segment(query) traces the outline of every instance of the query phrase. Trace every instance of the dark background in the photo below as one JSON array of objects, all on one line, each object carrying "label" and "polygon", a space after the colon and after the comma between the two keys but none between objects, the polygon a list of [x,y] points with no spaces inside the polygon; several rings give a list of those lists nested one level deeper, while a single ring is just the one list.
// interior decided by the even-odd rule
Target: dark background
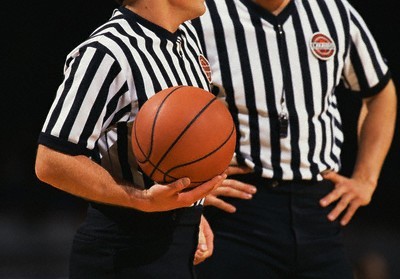
[{"label": "dark background", "polygon": [[[67,53],[84,39],[99,25],[108,19],[116,5],[112,0],[27,1],[23,0],[7,3],[3,12],[6,16],[1,18],[2,48],[0,68],[2,88],[0,107],[1,121],[0,200],[0,278],[66,278],[69,248],[73,233],[84,216],[86,204],[83,200],[64,193],[38,181],[34,173],[34,164],[37,137],[62,77],[63,64]],[[361,209],[345,231],[347,250],[355,268],[365,270],[365,263],[374,270],[368,270],[369,277],[361,276],[359,278],[400,278],[400,224],[399,220],[400,204],[398,200],[400,196],[399,179],[400,166],[399,153],[399,123],[397,123],[396,134],[388,156],[383,168],[378,187],[370,205]],[[352,0],[353,4],[363,16],[388,60],[397,88],[399,88],[400,70],[400,23],[394,1]],[[345,143],[343,155],[343,174],[351,173],[356,149],[355,127],[360,101],[358,97],[340,89],[339,94],[340,106],[344,115]],[[372,276],[376,270],[386,271],[388,277],[382,275]]]}]

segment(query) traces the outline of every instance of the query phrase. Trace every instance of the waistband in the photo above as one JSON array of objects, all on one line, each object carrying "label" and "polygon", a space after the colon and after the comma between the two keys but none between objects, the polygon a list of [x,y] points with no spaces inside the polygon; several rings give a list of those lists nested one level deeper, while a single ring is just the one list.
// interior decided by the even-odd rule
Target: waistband
[{"label": "waistband", "polygon": [[82,232],[100,237],[103,236],[118,235],[122,237],[136,237],[145,235],[150,238],[161,233],[169,233],[173,231],[176,226],[198,226],[199,224],[203,208],[201,205],[173,210],[164,212],[157,212],[151,213],[143,212],[132,209],[124,208],[101,204],[91,202],[88,207],[86,219],[80,228],[80,232]]},{"label": "waistband", "polygon": [[300,186],[298,187],[305,186],[316,186],[324,188],[324,187],[331,188],[333,184],[331,181],[325,180],[283,180],[271,178],[266,178],[254,173],[247,174],[241,174],[229,176],[229,179],[233,179],[241,181],[255,186],[259,189],[275,189],[293,187]]}]

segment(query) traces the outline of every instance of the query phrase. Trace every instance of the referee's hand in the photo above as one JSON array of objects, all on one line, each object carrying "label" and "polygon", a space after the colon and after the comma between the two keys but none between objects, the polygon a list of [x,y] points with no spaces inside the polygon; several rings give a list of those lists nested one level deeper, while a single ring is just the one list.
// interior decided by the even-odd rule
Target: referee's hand
[{"label": "referee's hand", "polygon": [[224,173],[215,177],[212,179],[196,187],[190,187],[190,178],[183,178],[166,185],[156,184],[146,190],[142,190],[139,198],[141,201],[140,210],[147,212],[166,211],[184,207],[188,207],[197,201],[202,199],[214,189],[220,186],[226,178],[228,176]]},{"label": "referee's hand", "polygon": [[343,226],[347,225],[350,221],[359,207],[368,205],[370,202],[376,186],[367,181],[355,178],[348,178],[338,174],[335,172],[330,172],[323,174],[323,178],[332,181],[336,187],[331,192],[320,200],[321,206],[325,207],[336,201],[337,203],[333,210],[329,213],[327,217],[330,221],[335,221],[342,213],[343,215],[339,223]]},{"label": "referee's hand", "polygon": [[[252,198],[257,191],[255,186],[248,184],[242,182],[237,180],[231,179],[225,179],[220,186],[216,188],[209,194],[206,197],[204,205],[207,206],[213,206],[218,208],[229,213],[233,213],[237,210],[232,204],[228,203],[220,198],[220,196],[243,199],[247,200]],[[229,166],[226,172],[227,175],[242,174],[250,173],[252,170],[249,168],[245,167]]]},{"label": "referee's hand", "polygon": [[200,224],[198,241],[198,245],[195,253],[194,258],[193,264],[196,265],[202,262],[212,255],[214,248],[214,236],[211,228],[208,222],[204,216],[201,216],[201,220]]}]

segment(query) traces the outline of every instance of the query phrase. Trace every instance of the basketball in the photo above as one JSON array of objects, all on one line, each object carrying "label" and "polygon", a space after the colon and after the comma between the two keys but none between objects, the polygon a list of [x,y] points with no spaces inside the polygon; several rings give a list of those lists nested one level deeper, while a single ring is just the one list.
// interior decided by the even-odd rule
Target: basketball
[{"label": "basketball", "polygon": [[199,185],[224,172],[228,166],[233,156],[236,143],[236,132],[234,123],[227,107],[211,93],[200,88],[189,86],[178,86],[162,90],[147,100],[139,111],[133,124],[131,137],[133,153],[139,166],[144,173],[155,182],[162,184],[168,184],[180,178],[187,177],[191,179],[191,186]]}]

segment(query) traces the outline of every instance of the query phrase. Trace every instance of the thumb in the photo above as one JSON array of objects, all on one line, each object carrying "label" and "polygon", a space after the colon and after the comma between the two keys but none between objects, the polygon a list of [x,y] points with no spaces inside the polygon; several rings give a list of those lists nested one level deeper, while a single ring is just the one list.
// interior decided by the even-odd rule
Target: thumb
[{"label": "thumb", "polygon": [[205,236],[203,232],[199,232],[198,246],[198,250],[199,249],[203,252],[207,251],[208,249]]},{"label": "thumb", "polygon": [[336,183],[340,182],[341,178],[341,176],[335,172],[334,171],[330,171],[322,174],[323,178],[331,181],[336,184]]}]

